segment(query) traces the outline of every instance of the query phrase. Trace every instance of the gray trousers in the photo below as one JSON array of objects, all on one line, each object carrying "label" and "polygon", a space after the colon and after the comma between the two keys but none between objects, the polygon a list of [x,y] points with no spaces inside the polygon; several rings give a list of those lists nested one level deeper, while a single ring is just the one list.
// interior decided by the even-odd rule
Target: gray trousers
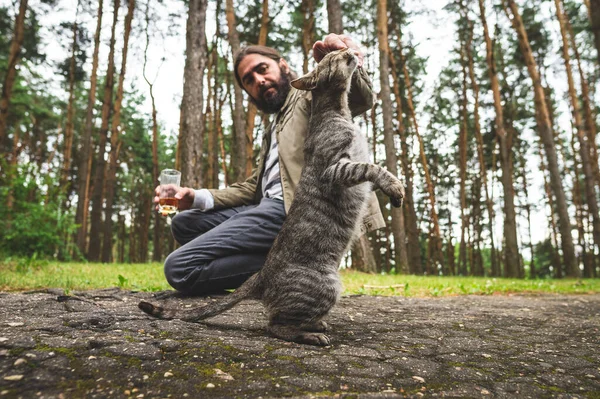
[{"label": "gray trousers", "polygon": [[167,257],[164,267],[166,279],[173,288],[187,295],[204,295],[238,287],[264,265],[267,255],[285,219],[285,210],[283,201],[264,197],[258,205],[244,206],[213,211],[190,210],[181,212],[172,219],[171,230],[176,241],[182,245]]}]

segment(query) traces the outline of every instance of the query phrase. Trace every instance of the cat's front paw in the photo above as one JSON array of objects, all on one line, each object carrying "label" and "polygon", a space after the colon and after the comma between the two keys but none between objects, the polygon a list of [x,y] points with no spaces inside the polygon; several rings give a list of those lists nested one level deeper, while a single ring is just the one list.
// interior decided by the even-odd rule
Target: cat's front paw
[{"label": "cat's front paw", "polygon": [[395,182],[397,183],[391,185],[385,190],[385,194],[389,196],[392,206],[396,207],[400,207],[403,205],[404,197],[404,188],[403,184],[399,181]]}]

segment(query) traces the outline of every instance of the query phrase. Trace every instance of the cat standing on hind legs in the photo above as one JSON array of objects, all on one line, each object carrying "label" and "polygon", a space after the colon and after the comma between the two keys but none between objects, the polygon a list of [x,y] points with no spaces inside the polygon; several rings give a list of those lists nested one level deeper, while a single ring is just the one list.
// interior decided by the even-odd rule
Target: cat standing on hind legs
[{"label": "cat standing on hind legs", "polygon": [[323,320],[335,304],[341,291],[338,266],[357,232],[371,189],[378,188],[391,198],[393,205],[400,207],[404,193],[402,183],[394,176],[381,167],[367,162],[367,143],[353,123],[347,101],[351,78],[359,62],[352,49],[331,52],[324,57],[314,71],[291,83],[296,89],[312,91],[312,112],[304,148],[305,164],[289,212],[262,269],[248,280],[232,294],[204,307],[184,310],[167,309],[147,302],[140,302],[139,307],[148,314],[165,319],[177,318],[187,321],[198,321],[218,314],[230,308],[243,299],[259,299],[265,305],[269,321],[268,330],[275,336],[285,340],[314,345],[327,345],[331,342],[324,332],[326,325]]}]

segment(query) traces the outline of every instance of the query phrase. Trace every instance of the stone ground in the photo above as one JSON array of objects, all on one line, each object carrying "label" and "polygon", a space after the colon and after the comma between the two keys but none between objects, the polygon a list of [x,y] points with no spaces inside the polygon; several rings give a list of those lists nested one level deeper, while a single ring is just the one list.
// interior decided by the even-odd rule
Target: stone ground
[{"label": "stone ground", "polygon": [[[287,343],[265,335],[265,321],[261,304],[250,300],[202,324],[153,320],[136,308],[140,299],[153,299],[151,294],[112,289],[108,290],[65,293],[59,291],[0,293],[0,398],[214,398],[343,397],[374,398],[419,397],[531,398],[600,398],[600,294],[575,296],[469,296],[438,298],[373,297],[363,296],[343,297],[329,318],[332,346],[323,348]],[[174,306],[189,306],[214,299],[170,297],[161,301]]]}]

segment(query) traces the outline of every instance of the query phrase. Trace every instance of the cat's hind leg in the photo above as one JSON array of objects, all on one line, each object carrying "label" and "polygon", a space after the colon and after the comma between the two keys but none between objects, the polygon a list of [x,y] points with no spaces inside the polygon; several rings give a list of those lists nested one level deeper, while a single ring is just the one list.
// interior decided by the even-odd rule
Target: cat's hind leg
[{"label": "cat's hind leg", "polygon": [[320,332],[312,332],[304,330],[297,326],[280,324],[269,324],[268,331],[275,336],[279,338],[287,341],[318,346],[326,346],[330,345],[330,340],[328,336]]}]

